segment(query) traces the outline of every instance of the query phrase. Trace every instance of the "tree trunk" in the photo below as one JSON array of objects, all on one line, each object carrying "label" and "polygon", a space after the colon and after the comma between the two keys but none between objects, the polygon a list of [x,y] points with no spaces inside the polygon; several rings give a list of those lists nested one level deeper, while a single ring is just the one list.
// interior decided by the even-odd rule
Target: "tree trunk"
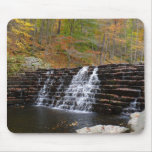
[{"label": "tree trunk", "polygon": [[115,53],[115,36],[113,36],[113,45],[111,54],[110,55],[111,60],[112,59]]},{"label": "tree trunk", "polygon": [[47,23],[46,35],[46,39],[48,40],[46,40],[47,44],[49,44],[50,32],[50,20],[48,18]]},{"label": "tree trunk", "polygon": [[35,49],[35,47],[34,42],[38,40],[36,40],[37,28],[37,20],[35,20],[34,29],[33,35],[33,39],[32,46],[33,44],[32,53],[33,53]]},{"label": "tree trunk", "polygon": [[132,47],[133,35],[133,30],[132,32],[131,38],[131,42],[130,55],[131,61],[130,61],[132,64],[133,55],[132,51]]},{"label": "tree trunk", "polygon": [[48,61],[48,57],[47,59],[48,55],[48,54],[50,39],[49,41],[50,35],[50,29],[49,31],[50,27],[49,29],[50,25],[50,21],[51,20],[47,19],[46,26],[46,40],[45,53],[46,61]]},{"label": "tree trunk", "polygon": [[[113,36],[113,48],[111,56],[110,54],[111,58],[113,58],[115,54],[115,39],[116,31],[114,29]],[[117,25],[117,20],[114,20],[114,23],[116,27]]]},{"label": "tree trunk", "polygon": [[142,64],[144,56],[144,52],[142,50],[141,52],[140,55],[141,53],[140,57],[140,61]]},{"label": "tree trunk", "polygon": [[100,58],[100,65],[102,65],[102,53],[104,49],[105,38],[105,34],[104,34],[102,43],[101,47]]},{"label": "tree trunk", "polygon": [[125,55],[127,55],[127,21],[126,19],[125,26],[125,42],[126,40],[125,45]]},{"label": "tree trunk", "polygon": [[109,39],[108,37],[106,45],[106,49],[104,53],[104,57],[103,64],[105,62],[107,54],[109,43]]},{"label": "tree trunk", "polygon": [[49,39],[49,43],[51,46],[52,40],[53,30],[54,24],[54,20],[52,20],[51,23],[51,31]]},{"label": "tree trunk", "polygon": [[[138,21],[136,21],[137,25],[137,30],[136,43],[136,47],[138,43]],[[135,49],[135,54],[134,59],[135,63],[137,59],[137,49]]]},{"label": "tree trunk", "polygon": [[40,44],[41,44],[43,32],[44,26],[44,20],[42,20],[40,30],[39,43]]},{"label": "tree trunk", "polygon": [[57,34],[60,34],[61,24],[61,20],[59,20],[58,23],[58,27]]}]

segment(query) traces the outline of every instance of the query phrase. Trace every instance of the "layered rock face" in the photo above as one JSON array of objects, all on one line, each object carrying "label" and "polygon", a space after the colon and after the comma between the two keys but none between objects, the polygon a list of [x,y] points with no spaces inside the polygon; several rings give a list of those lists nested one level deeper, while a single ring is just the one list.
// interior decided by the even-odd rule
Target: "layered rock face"
[{"label": "layered rock face", "polygon": [[[104,65],[98,66],[97,76],[100,81],[98,85],[98,89],[95,93],[95,103],[92,104],[92,111],[104,113],[117,114],[122,113],[123,109],[129,107],[131,103],[136,100],[136,105],[140,108],[138,108],[141,112],[144,108],[144,65],[140,64],[136,65],[126,64],[110,64],[108,65]],[[8,105],[21,104],[31,104],[36,103],[41,89],[44,94],[43,104],[48,105],[55,105],[57,101],[61,100],[65,96],[65,92],[68,88],[74,76],[78,73],[81,68],[65,69],[49,69],[51,70],[40,69],[34,72],[26,72],[21,75],[8,78]],[[88,69],[88,75],[92,74],[95,67],[91,66]],[[52,71],[54,72],[47,72]],[[59,103],[62,104],[62,102]]]}]

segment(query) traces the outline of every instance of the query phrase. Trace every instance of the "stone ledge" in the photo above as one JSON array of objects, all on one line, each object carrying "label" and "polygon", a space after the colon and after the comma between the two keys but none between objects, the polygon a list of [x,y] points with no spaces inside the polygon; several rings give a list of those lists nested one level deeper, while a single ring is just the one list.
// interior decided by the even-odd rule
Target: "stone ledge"
[{"label": "stone ledge", "polygon": [[[98,105],[96,104],[94,107],[94,111],[97,111],[101,113],[115,113],[117,114],[121,112],[123,107],[129,104],[133,99],[138,98],[137,101],[141,103],[144,110],[144,65],[119,64],[110,64],[108,65],[102,65],[98,67],[98,75],[101,82],[99,85],[100,90],[97,90],[97,93],[95,94]],[[39,69],[35,71],[26,72],[20,76],[8,77],[8,103],[15,104],[20,102],[27,103],[33,102],[36,100],[38,92],[43,86],[46,79],[48,75],[46,73],[49,69]],[[50,98],[55,95],[55,99],[60,99],[61,95],[64,96],[64,92],[67,88],[71,81],[73,76],[79,71],[81,67],[70,69],[62,69],[52,69],[54,72],[54,74],[50,74],[50,79],[54,79],[54,83],[50,87],[50,92],[48,95]],[[56,92],[61,83],[59,80],[61,78],[65,80],[62,87],[63,91],[59,92]],[[94,66],[89,66],[89,74],[91,74]],[[38,83],[40,76],[42,81]]]}]

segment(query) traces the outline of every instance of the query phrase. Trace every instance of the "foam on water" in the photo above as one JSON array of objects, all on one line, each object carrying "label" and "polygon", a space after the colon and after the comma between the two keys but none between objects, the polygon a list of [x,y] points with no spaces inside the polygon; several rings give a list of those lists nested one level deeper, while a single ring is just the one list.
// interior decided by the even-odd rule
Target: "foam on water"
[{"label": "foam on water", "polygon": [[79,70],[79,71],[73,78],[71,82],[71,83],[68,88],[65,92],[65,96],[59,100],[58,100],[54,106],[54,107],[58,107],[58,108],[71,110],[78,111],[91,111],[92,109],[92,104],[95,103],[95,94],[99,88],[98,84],[100,83],[100,82],[97,75],[98,68],[96,66],[94,69],[91,75],[89,77],[88,71],[88,67],[83,67],[83,68]]},{"label": "foam on water", "polygon": [[[46,76],[47,74],[47,78],[46,81],[45,81],[43,86],[38,93],[38,97],[36,101],[37,105],[43,105],[45,101],[46,104],[49,100],[48,96],[49,92],[49,88],[50,86],[53,82],[54,81],[50,79],[50,74],[53,74],[53,71],[47,71]],[[40,78],[38,82],[39,82],[40,85],[41,78]]]}]

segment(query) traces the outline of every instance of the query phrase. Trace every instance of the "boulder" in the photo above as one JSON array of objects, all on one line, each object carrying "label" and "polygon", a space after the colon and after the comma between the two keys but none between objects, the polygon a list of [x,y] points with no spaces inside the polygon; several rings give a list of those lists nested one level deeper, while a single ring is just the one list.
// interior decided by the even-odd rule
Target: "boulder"
[{"label": "boulder", "polygon": [[47,68],[45,69],[50,68],[50,65],[46,63],[44,63],[41,59],[33,57],[25,57],[25,64],[24,62],[23,67],[34,71],[38,69],[39,68]]},{"label": "boulder", "polygon": [[97,126],[90,127],[86,127],[76,130],[77,133],[82,134],[94,134],[98,133],[107,134],[117,134],[127,132],[125,131],[129,130],[128,128],[119,126],[109,125],[95,125]]},{"label": "boulder", "polygon": [[128,123],[129,126],[132,132],[137,133],[141,132],[144,128],[145,120],[145,111],[141,112],[136,112],[131,114],[130,117],[131,118]]}]

